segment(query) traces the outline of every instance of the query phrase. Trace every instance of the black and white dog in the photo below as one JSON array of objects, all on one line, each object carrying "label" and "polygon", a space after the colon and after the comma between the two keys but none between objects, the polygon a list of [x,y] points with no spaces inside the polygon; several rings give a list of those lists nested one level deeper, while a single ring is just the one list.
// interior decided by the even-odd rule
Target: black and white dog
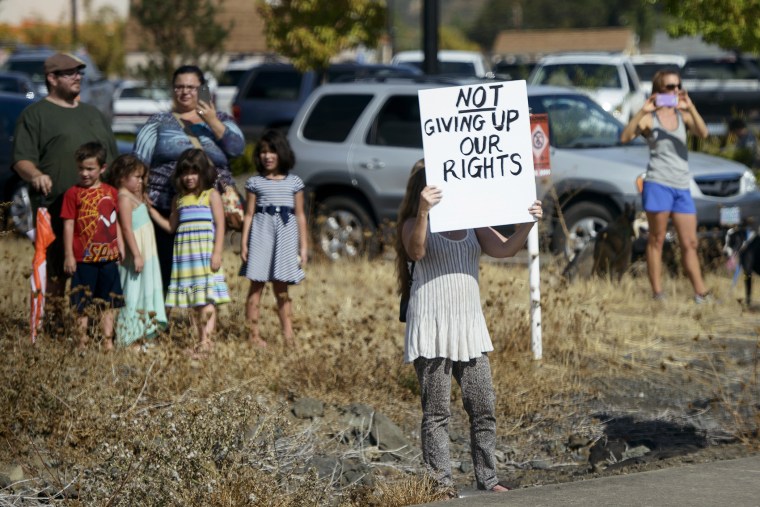
[{"label": "black and white dog", "polygon": [[747,227],[735,227],[728,230],[726,234],[723,250],[724,255],[728,258],[728,265],[730,268],[740,266],[744,273],[745,285],[745,303],[748,307],[751,303],[752,275],[754,273],[760,274],[760,237],[758,234],[758,230]]}]

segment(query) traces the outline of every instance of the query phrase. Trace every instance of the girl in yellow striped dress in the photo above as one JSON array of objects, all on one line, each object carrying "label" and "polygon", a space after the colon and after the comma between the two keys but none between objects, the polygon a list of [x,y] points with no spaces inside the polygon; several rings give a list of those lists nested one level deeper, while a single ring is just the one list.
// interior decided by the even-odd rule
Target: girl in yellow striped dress
[{"label": "girl in yellow striped dress", "polygon": [[217,172],[202,149],[189,149],[182,153],[176,164],[173,181],[178,193],[172,204],[172,211],[168,221],[152,209],[151,217],[170,233],[176,231],[174,244],[171,276],[166,301],[167,308],[177,307],[194,308],[194,319],[200,338],[197,353],[202,355],[208,353],[213,347],[212,337],[215,329],[216,317],[216,305],[230,302],[229,292],[221,266],[224,237],[224,213],[220,194],[213,188]]}]

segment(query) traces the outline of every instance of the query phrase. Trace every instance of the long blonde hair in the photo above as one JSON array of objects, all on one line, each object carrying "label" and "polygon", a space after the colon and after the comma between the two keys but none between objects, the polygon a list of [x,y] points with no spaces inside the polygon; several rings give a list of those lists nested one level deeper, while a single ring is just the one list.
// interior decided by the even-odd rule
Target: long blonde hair
[{"label": "long blonde hair", "polygon": [[396,235],[394,247],[396,252],[397,293],[403,295],[408,294],[410,276],[407,264],[410,260],[403,244],[402,232],[405,221],[417,215],[420,201],[420,196],[422,191],[426,185],[425,164],[424,159],[420,159],[413,166],[410,173],[405,194],[399,209],[396,227]]}]

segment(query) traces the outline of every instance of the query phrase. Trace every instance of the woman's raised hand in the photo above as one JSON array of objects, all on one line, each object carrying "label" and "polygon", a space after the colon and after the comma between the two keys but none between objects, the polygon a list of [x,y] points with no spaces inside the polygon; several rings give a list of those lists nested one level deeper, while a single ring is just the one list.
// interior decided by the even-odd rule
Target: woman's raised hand
[{"label": "woman's raised hand", "polygon": [[537,220],[542,219],[543,215],[542,205],[540,200],[535,200],[533,204],[528,208],[529,213]]},{"label": "woman's raised hand", "polygon": [[215,107],[212,102],[206,102],[199,99],[198,102],[198,113],[200,117],[208,121],[209,117],[210,118],[216,119],[216,111]]},{"label": "woman's raised hand", "polygon": [[427,186],[421,191],[420,208],[421,211],[428,211],[434,206],[439,203],[442,197],[442,190],[437,187],[433,186]]}]

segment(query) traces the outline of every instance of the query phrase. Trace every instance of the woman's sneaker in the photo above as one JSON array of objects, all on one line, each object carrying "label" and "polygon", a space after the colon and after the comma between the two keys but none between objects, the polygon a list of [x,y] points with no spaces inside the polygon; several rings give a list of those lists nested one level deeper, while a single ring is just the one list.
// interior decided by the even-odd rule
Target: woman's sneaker
[{"label": "woman's sneaker", "polygon": [[695,294],[694,299],[695,304],[703,304],[715,302],[715,299],[711,291],[708,291],[703,294]]}]

